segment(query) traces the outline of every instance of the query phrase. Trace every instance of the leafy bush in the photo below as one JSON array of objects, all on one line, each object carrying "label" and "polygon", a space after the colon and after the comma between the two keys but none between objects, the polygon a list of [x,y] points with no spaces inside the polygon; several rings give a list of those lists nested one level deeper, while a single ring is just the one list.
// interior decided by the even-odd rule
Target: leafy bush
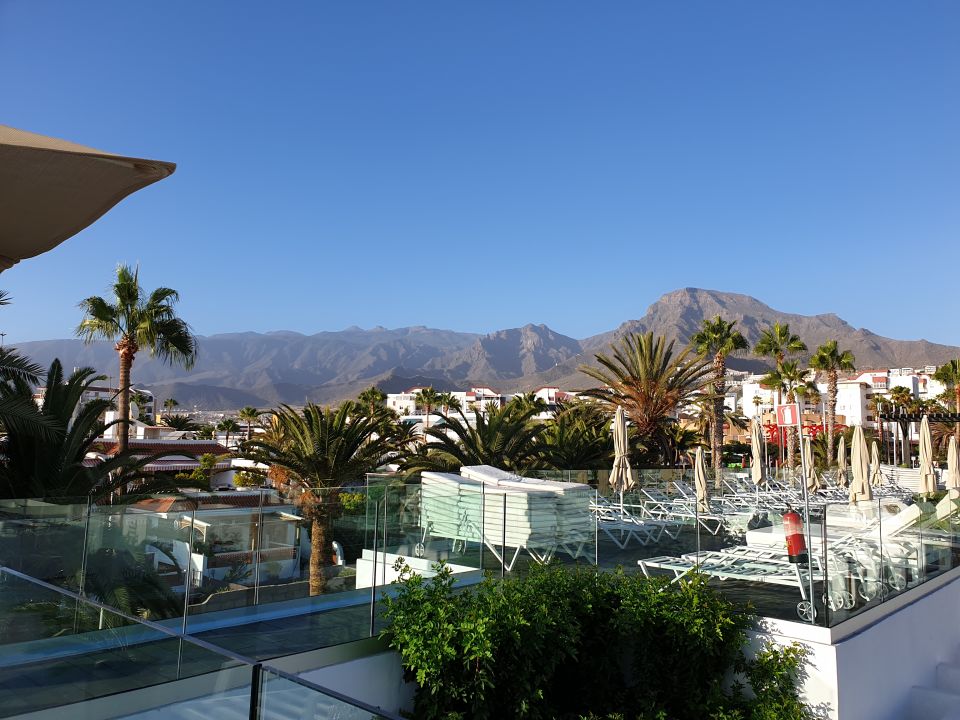
[{"label": "leafy bush", "polygon": [[344,513],[350,515],[359,514],[365,510],[366,502],[366,497],[364,493],[356,492],[341,492],[340,499]]},{"label": "leafy bush", "polygon": [[[402,584],[395,598],[385,598],[385,612],[390,624],[385,636],[401,656],[408,679],[416,681],[415,718],[578,718],[764,720],[772,717],[799,720],[810,716],[798,699],[795,680],[804,656],[798,648],[765,649],[751,662],[742,654],[751,617],[738,611],[699,577],[674,585],[637,576],[550,567],[537,569],[524,579],[488,580],[474,588],[455,593],[451,571],[440,563],[436,577],[426,580],[400,565]],[[734,672],[746,681],[727,688]]]}]

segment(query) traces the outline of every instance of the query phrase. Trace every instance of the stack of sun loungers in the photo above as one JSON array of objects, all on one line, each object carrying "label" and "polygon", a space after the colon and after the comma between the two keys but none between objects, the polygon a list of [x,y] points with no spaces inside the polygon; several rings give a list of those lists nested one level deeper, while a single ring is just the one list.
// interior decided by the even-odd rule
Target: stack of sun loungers
[{"label": "stack of sun loungers", "polygon": [[[590,486],[522,477],[490,466],[470,466],[461,469],[461,474],[424,472],[421,477],[421,504],[423,536],[448,538],[457,543],[477,542],[484,544],[510,571],[523,550],[538,562],[548,562],[558,550],[576,557],[592,547],[594,521],[590,512],[590,503],[594,495]],[[514,550],[510,558],[508,549]]]}]

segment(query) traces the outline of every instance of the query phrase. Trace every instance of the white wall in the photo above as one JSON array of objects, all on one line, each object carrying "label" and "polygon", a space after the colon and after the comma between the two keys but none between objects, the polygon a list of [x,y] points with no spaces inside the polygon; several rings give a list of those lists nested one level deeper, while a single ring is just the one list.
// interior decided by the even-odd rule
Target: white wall
[{"label": "white wall", "polygon": [[960,643],[960,579],[950,584],[891,615],[882,622],[838,644],[837,649],[838,682],[840,689],[838,717],[844,720],[896,720],[908,716],[910,689],[913,685],[934,686],[937,663],[954,660]]},{"label": "white wall", "polygon": [[314,670],[298,673],[305,679],[387,711],[395,713],[402,709],[412,710],[415,685],[405,683],[399,654],[389,651]]},{"label": "white wall", "polygon": [[[765,621],[765,630],[752,634],[751,643],[755,648],[767,639],[783,646],[797,641],[808,650],[808,675],[803,686],[804,700],[832,720],[901,720],[908,715],[911,686],[934,686],[937,663],[955,659],[960,643],[960,578],[955,578],[932,592],[896,610],[880,606],[835,628],[819,628],[799,623],[771,620]],[[868,612],[882,616],[872,624],[868,624]],[[902,597],[885,604],[892,607]]]}]

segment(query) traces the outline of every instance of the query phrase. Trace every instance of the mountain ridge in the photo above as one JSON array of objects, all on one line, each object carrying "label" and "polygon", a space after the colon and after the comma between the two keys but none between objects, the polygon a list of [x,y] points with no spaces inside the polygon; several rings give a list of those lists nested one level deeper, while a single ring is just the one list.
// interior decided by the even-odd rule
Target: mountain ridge
[{"label": "mountain ridge", "polygon": [[[777,321],[787,322],[812,350],[830,338],[854,352],[858,368],[918,366],[941,363],[960,355],[960,348],[922,340],[895,340],[851,325],[834,313],[807,315],[778,311],[749,295],[689,287],[668,292],[651,304],[640,318],[626,320],[613,330],[577,340],[539,323],[482,334],[415,326],[394,329],[353,327],[308,335],[293,331],[219,333],[199,338],[200,356],[192,373],[164,365],[140,352],[132,369],[134,381],[164,398],[174,396],[184,405],[209,408],[221,403],[267,407],[280,403],[337,402],[373,384],[395,391],[414,385],[432,384],[441,389],[465,388],[471,385],[489,385],[501,391],[526,391],[548,384],[576,390],[590,385],[590,380],[577,369],[627,332],[655,332],[685,345],[704,319],[720,315],[735,322],[752,347],[764,328]],[[90,366],[107,375],[115,375],[117,359],[111,343],[84,345],[78,339],[20,342],[17,348],[44,366],[58,356],[66,367]],[[760,370],[767,365],[759,358],[743,355],[730,358],[730,368]]]}]

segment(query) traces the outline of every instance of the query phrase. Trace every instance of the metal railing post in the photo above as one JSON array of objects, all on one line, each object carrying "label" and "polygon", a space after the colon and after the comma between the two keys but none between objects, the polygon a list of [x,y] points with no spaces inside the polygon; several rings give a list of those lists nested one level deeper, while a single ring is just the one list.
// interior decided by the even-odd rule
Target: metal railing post
[{"label": "metal railing post", "polygon": [[376,585],[377,580],[376,576],[376,572],[378,557],[377,549],[379,520],[379,501],[375,505],[375,519],[374,519],[372,572],[370,598],[369,631],[371,638],[374,634],[375,623]]},{"label": "metal railing post", "polygon": [[263,680],[262,674],[263,670],[262,664],[256,663],[251,668],[251,685],[250,689],[249,720],[260,720],[262,715],[261,710],[261,700]]},{"label": "metal railing post", "polygon": [[253,553],[254,567],[254,578],[255,582],[254,589],[254,606],[259,605],[260,578],[261,552],[263,536],[263,526],[264,522],[263,509],[263,489],[259,489],[258,523],[257,531]]},{"label": "metal railing post", "polygon": [[506,524],[507,502],[507,496],[504,491],[503,497],[502,510],[503,508],[502,521],[502,533],[501,556],[501,579],[505,578],[506,538]]}]

